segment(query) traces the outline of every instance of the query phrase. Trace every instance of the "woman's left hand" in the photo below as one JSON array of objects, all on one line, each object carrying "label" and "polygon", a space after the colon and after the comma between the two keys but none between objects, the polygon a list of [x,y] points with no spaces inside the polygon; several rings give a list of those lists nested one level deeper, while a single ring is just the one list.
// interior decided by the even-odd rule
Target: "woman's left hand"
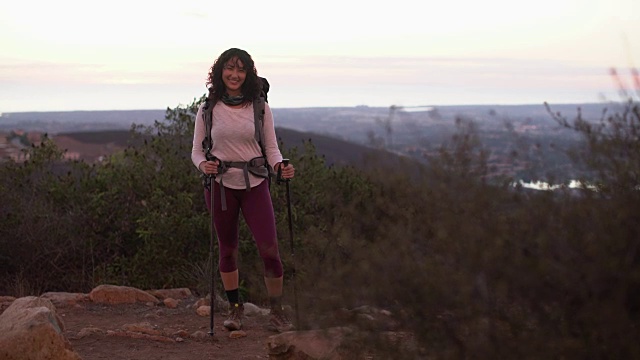
[{"label": "woman's left hand", "polygon": [[290,163],[285,167],[283,163],[279,163],[278,166],[281,172],[281,177],[285,179],[290,179],[294,177],[295,170],[294,166]]}]

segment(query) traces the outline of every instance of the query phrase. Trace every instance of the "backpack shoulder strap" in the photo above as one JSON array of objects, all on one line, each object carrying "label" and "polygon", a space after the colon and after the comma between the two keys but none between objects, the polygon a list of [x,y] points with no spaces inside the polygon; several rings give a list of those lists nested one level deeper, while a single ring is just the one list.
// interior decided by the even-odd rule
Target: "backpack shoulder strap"
[{"label": "backpack shoulder strap", "polygon": [[202,115],[205,126],[205,135],[202,142],[202,147],[206,157],[208,161],[213,157],[211,153],[212,145],[211,131],[212,127],[212,114],[214,103],[213,105],[211,89],[209,94],[205,100],[202,110]]},{"label": "backpack shoulder strap", "polygon": [[254,100],[253,104],[255,133],[254,134],[255,138],[259,145],[261,149],[263,157],[266,157],[266,154],[264,146],[264,130],[263,128],[265,112],[265,99],[261,96]]},{"label": "backpack shoulder strap", "polygon": [[269,186],[273,175],[273,167],[268,163],[265,148],[264,126],[265,108],[265,104],[267,101],[267,94],[269,90],[269,82],[264,78],[260,78],[262,82],[262,90],[260,95],[253,102],[255,132],[254,136],[260,147],[268,172]]},{"label": "backpack shoulder strap", "polygon": [[259,77],[261,84],[261,93],[253,102],[254,116],[255,132],[254,136],[260,147],[262,152],[263,157],[266,159],[265,145],[264,140],[264,127],[265,105],[267,101],[267,96],[270,86],[270,85],[266,78]]}]

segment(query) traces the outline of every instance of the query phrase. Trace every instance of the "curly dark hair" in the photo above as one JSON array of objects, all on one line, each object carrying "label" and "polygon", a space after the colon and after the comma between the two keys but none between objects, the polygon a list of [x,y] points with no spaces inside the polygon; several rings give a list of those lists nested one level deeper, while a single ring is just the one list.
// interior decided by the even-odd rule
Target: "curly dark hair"
[{"label": "curly dark hair", "polygon": [[223,66],[230,60],[235,58],[241,62],[246,70],[246,77],[241,89],[244,96],[245,105],[252,103],[260,94],[262,87],[261,81],[257,74],[254,61],[250,55],[244,50],[236,48],[230,48],[222,53],[214,62],[209,71],[206,84],[209,89],[209,97],[212,101],[212,104],[216,104],[224,94],[226,89],[222,79]]}]

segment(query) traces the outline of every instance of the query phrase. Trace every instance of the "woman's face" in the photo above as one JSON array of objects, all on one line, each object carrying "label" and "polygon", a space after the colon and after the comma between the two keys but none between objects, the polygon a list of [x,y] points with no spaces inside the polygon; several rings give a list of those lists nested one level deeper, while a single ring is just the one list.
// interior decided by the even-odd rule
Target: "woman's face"
[{"label": "woman's face", "polygon": [[224,64],[222,75],[222,79],[227,91],[230,96],[236,96],[241,95],[241,88],[245,80],[246,76],[246,71],[243,62],[236,57],[234,57]]}]

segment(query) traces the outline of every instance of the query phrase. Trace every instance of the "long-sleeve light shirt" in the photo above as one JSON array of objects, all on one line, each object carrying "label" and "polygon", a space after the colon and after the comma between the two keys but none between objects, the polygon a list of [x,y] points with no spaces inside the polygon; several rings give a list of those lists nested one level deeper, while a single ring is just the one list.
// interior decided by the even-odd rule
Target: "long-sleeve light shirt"
[{"label": "long-sleeve light shirt", "polygon": [[[255,138],[254,112],[252,104],[239,108],[232,108],[219,101],[213,106],[211,134],[212,138],[212,155],[222,161],[247,162],[254,158],[262,156],[262,152],[258,143]],[[263,128],[264,133],[265,151],[268,163],[273,167],[283,159],[277,143],[273,115],[268,103],[265,103],[265,110]],[[198,110],[195,123],[191,157],[193,163],[199,170],[199,165],[206,160],[202,144],[206,130],[202,113],[203,103]],[[245,189],[246,187],[243,170],[236,168],[229,168],[224,175],[224,186],[233,189]],[[254,187],[260,184],[264,179],[249,173],[250,186]],[[216,181],[220,182],[220,176],[216,176]]]}]

